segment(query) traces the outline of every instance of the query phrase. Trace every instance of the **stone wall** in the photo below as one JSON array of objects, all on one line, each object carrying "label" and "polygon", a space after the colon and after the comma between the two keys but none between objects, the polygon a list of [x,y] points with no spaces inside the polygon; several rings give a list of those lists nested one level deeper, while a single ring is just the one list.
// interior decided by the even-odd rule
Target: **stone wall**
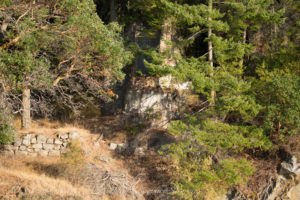
[{"label": "stone wall", "polygon": [[41,134],[26,134],[20,137],[21,138],[16,138],[15,141],[11,144],[9,144],[2,146],[1,150],[0,150],[2,154],[12,156],[30,156],[34,157],[41,156],[59,156],[66,151],[67,144],[71,142],[71,140],[79,137],[77,132],[73,132],[62,134],[58,134],[54,137],[47,137]]}]

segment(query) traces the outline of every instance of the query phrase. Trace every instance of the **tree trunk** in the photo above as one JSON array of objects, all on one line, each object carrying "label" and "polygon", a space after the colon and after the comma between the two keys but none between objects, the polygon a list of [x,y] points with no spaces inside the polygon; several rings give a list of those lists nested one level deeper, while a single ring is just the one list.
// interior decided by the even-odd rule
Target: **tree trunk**
[{"label": "tree trunk", "polygon": [[[247,28],[245,28],[243,32],[243,45],[247,44],[246,43],[247,33]],[[240,67],[242,67],[244,62],[244,56],[243,56],[240,61]]]},{"label": "tree trunk", "polygon": [[245,28],[243,32],[243,44],[246,44],[247,32],[247,28]]},{"label": "tree trunk", "polygon": [[171,20],[167,20],[169,19],[165,20],[162,26],[161,35],[160,43],[159,48],[159,52],[162,53],[171,48],[170,45],[167,44],[167,42],[172,40],[172,24]]},{"label": "tree trunk", "polygon": [[24,88],[22,91],[22,105],[23,109],[22,116],[22,128],[27,129],[28,129],[32,126],[30,124],[31,122],[31,118],[30,113],[31,109],[30,100],[30,89],[28,88]]},{"label": "tree trunk", "polygon": [[[273,38],[271,39],[276,39],[278,30],[278,26],[277,23],[274,23],[274,25]],[[274,15],[275,11],[274,6],[276,5],[273,5],[272,12]]]},{"label": "tree trunk", "polygon": [[[208,29],[208,36],[209,40],[208,45],[208,59],[211,67],[213,70],[213,44],[210,37],[212,36],[212,31],[211,24],[210,24],[212,20],[210,16],[211,12],[212,12],[213,0],[209,0],[209,5],[208,5],[210,13],[209,12],[208,21],[209,24]],[[212,102],[214,105],[216,93],[215,90],[213,90],[211,92],[211,96]],[[212,77],[214,76],[213,72],[209,75]]]},{"label": "tree trunk", "polygon": [[116,21],[117,17],[116,5],[115,0],[110,0],[110,11],[109,15],[110,13],[110,17],[109,21],[112,22]]},{"label": "tree trunk", "polygon": [[170,19],[166,19],[162,25],[160,42],[159,47],[159,52],[162,53],[169,51],[168,59],[167,57],[164,63],[174,67],[176,64],[176,62],[174,58],[174,54],[179,54],[179,50],[178,48],[174,48],[171,44],[168,44],[168,42],[172,42],[172,38],[175,34],[175,30],[173,26],[172,22]]}]

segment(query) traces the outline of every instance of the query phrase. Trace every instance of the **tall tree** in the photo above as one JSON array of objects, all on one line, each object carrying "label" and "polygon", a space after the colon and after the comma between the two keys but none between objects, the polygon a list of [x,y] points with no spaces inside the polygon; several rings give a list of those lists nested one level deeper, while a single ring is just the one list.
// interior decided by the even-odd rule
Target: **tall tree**
[{"label": "tall tree", "polygon": [[[211,99],[211,104],[200,109],[199,113],[191,117],[186,123],[178,122],[171,127],[171,131],[178,135],[181,140],[167,148],[176,161],[176,168],[178,173],[174,176],[175,185],[180,196],[187,198],[203,198],[211,192],[217,193],[236,184],[238,180],[243,184],[245,180],[240,179],[238,174],[243,174],[244,178],[252,171],[250,162],[243,161],[232,155],[245,148],[254,148],[263,151],[269,150],[272,144],[265,127],[258,125],[257,121],[258,114],[264,112],[265,105],[261,104],[255,95],[253,78],[245,75],[244,71],[247,66],[244,61],[244,57],[251,54],[256,41],[251,44],[247,40],[247,32],[253,33],[261,31],[259,27],[281,22],[282,11],[273,14],[270,1],[190,1],[170,1],[164,0],[162,2],[168,15],[173,16],[177,25],[190,31],[191,36],[182,39],[181,44],[186,45],[193,43],[195,38],[206,32],[207,54],[198,58],[188,58],[184,56],[178,60],[177,64],[172,70],[162,62],[160,55],[154,54],[153,62],[149,64],[151,71],[158,74],[171,73],[184,80],[192,80],[195,92],[204,94]],[[287,92],[290,97],[286,99],[298,109],[295,103],[298,97],[294,93],[294,88]],[[290,115],[289,126],[296,117],[285,112],[285,116]],[[282,88],[282,81],[278,81],[271,85]],[[229,141],[236,141],[236,139],[243,142],[232,146]],[[230,180],[223,182],[217,187],[219,181],[232,176]],[[248,170],[242,171],[237,170],[241,168]],[[234,150],[238,145],[240,150]],[[217,119],[212,122],[210,118]],[[237,139],[238,135],[244,137]],[[215,90],[217,96],[213,96]],[[224,157],[230,158],[230,160],[224,159]],[[296,80],[293,85],[297,84]]]},{"label": "tall tree", "polygon": [[11,28],[3,33],[4,37],[1,39],[0,54],[0,73],[3,79],[10,83],[12,89],[15,87],[23,90],[23,128],[29,128],[30,116],[30,89],[46,85],[51,86],[57,86],[63,80],[71,77],[78,76],[84,79],[93,79],[94,82],[99,84],[99,90],[101,90],[101,81],[105,78],[111,80],[121,80],[124,76],[121,70],[131,59],[131,54],[125,50],[122,39],[120,35],[121,28],[115,23],[104,25],[96,13],[95,5],[92,0],[82,1],[73,1],[61,0],[56,2],[48,1],[32,1],[28,2],[20,1],[6,1],[2,2],[3,8],[0,12],[0,18],[3,19],[2,24],[7,24]]},{"label": "tall tree", "polygon": [[265,47],[265,54],[259,58],[255,70],[256,74],[259,78],[255,83],[253,88],[257,96],[258,101],[264,106],[263,118],[262,125],[273,140],[277,142],[290,138],[288,136],[299,133],[300,121],[298,113],[300,112],[299,97],[300,99],[299,93],[300,85],[299,81],[300,69],[300,63],[298,57],[300,52],[299,33],[300,29],[299,22],[299,17],[300,3],[297,1],[286,1],[283,6],[286,8],[286,12],[285,16],[287,19],[283,24],[279,24],[278,37],[274,39],[274,37]]},{"label": "tall tree", "polygon": [[[273,5],[273,1],[269,0],[265,1],[266,0],[254,0],[250,1],[238,0],[231,0],[223,3],[220,2],[221,9],[227,10],[226,14],[225,14],[224,18],[228,23],[230,27],[230,30],[227,37],[233,37],[236,41],[240,41],[245,47],[245,56],[251,54],[252,50],[251,46],[255,45],[256,46],[263,41],[256,41],[255,40],[256,44],[249,44],[246,39],[251,37],[249,33],[255,34],[255,32],[259,31],[262,25],[274,24],[275,25],[283,22],[282,16],[284,12],[283,8],[274,12]],[[240,66],[243,66],[244,60],[244,56],[240,61]]]},{"label": "tall tree", "polygon": [[[212,28],[210,24],[212,19],[211,20],[211,15],[210,13],[212,12],[213,6],[213,0],[209,0],[208,4],[209,12],[210,12],[208,17],[208,38],[211,38],[212,36]],[[213,61],[213,44],[211,40],[209,40],[208,45],[208,52],[209,56],[208,57],[209,63],[212,69],[213,69],[214,66]],[[212,103],[216,102],[215,101],[215,90],[213,90],[211,91],[211,95]],[[213,72],[209,75],[212,77],[213,77]]]}]

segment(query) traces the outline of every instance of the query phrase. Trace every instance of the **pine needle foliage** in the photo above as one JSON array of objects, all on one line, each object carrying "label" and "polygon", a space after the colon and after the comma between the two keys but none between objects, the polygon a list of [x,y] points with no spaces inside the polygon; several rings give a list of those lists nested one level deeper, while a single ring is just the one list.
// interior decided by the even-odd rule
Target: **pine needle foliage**
[{"label": "pine needle foliage", "polygon": [[5,31],[4,36],[1,40],[2,45],[0,49],[0,70],[2,77],[14,86],[35,88],[52,84],[56,78],[61,79],[77,74],[83,74],[100,78],[105,76],[109,79],[114,80],[120,80],[124,78],[124,74],[121,69],[131,61],[132,57],[131,53],[125,49],[123,40],[121,36],[121,28],[116,22],[105,26],[97,15],[95,5],[92,0],[77,1],[77,0],[62,0],[58,1],[40,1],[36,2],[26,1],[7,1],[1,2],[3,8],[0,13],[0,18],[10,28]]},{"label": "pine needle foliage", "polygon": [[185,199],[214,199],[219,195],[223,194],[230,188],[239,184],[245,184],[256,169],[252,167],[251,161],[244,159],[237,159],[233,156],[246,149],[257,148],[263,150],[267,150],[271,148],[272,144],[268,138],[264,134],[263,129],[252,126],[247,126],[231,125],[210,120],[206,120],[199,124],[197,117],[189,117],[187,122],[177,121],[173,122],[169,130],[177,136],[179,142],[165,146],[165,153],[169,154],[173,158],[175,171],[173,178],[175,190],[175,194]]}]

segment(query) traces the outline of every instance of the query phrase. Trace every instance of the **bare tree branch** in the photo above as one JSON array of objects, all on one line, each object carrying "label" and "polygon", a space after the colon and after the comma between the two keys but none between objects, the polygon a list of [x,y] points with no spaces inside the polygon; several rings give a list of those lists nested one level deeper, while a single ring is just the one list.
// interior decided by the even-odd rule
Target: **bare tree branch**
[{"label": "bare tree branch", "polygon": [[18,24],[21,19],[25,16],[27,15],[27,14],[31,9],[32,8],[29,9],[24,13],[17,19],[16,24]]}]

